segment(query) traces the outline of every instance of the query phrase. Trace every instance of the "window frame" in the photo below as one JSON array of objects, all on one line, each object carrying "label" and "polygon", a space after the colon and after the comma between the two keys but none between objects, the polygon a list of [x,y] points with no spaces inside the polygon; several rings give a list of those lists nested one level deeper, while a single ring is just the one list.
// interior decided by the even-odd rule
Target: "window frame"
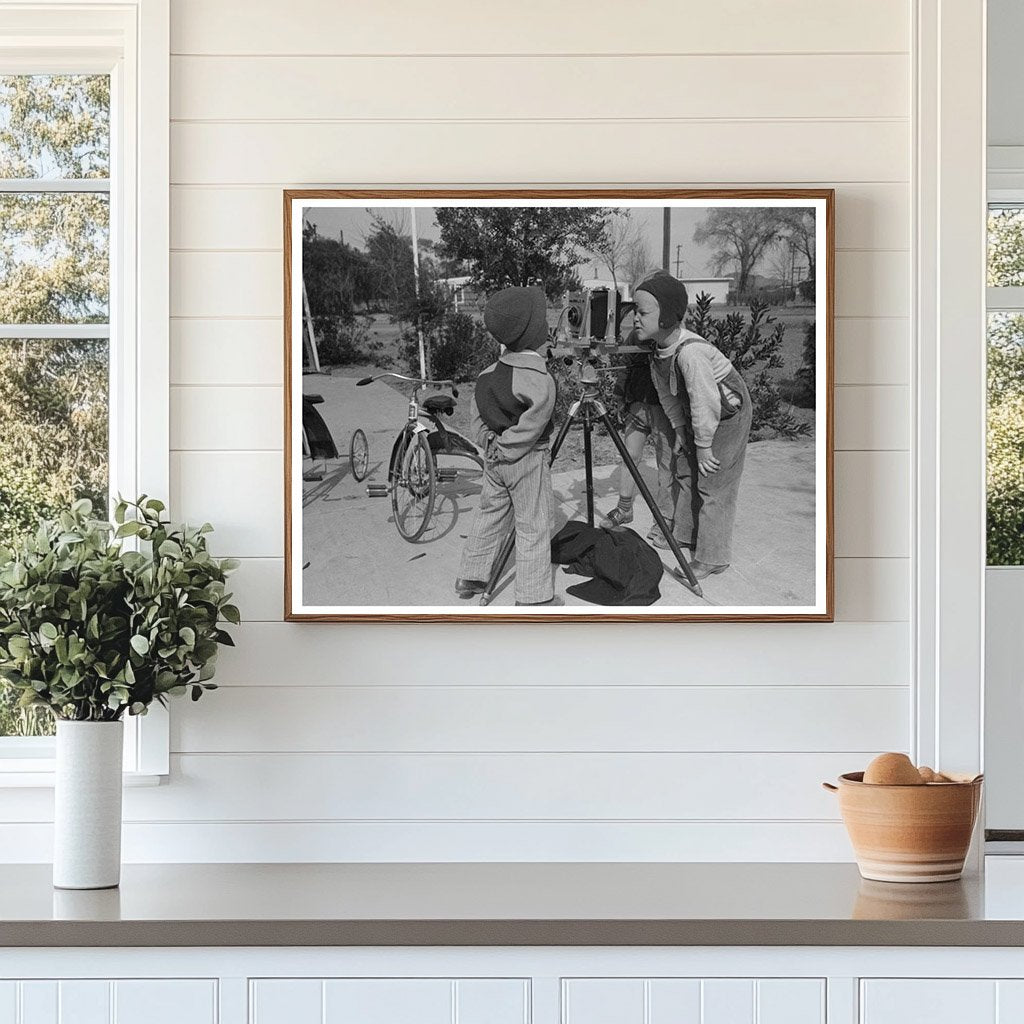
[{"label": "window frame", "polygon": [[[169,499],[169,0],[125,0],[114,4],[85,0],[0,0],[0,74],[110,74],[111,80],[110,253],[109,331],[98,336],[96,327],[58,328],[63,336],[109,337],[110,382],[109,489],[111,494],[148,495]],[[156,704],[146,716],[126,716],[124,770],[128,779],[143,783],[169,773],[169,719],[166,711]],[[47,737],[0,737],[0,786],[52,786],[54,775],[54,740]],[[0,325],[4,336],[32,337],[32,326]],[[32,181],[33,191],[68,190],[68,186]],[[35,336],[48,336],[49,326]]]}]

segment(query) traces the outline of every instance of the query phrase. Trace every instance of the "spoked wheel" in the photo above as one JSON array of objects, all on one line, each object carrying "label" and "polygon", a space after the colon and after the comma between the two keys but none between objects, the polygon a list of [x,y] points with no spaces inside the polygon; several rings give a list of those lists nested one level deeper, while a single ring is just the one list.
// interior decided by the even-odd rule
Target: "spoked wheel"
[{"label": "spoked wheel", "polygon": [[351,471],[354,478],[357,482],[361,482],[366,476],[369,468],[369,449],[367,439],[363,429],[356,429],[352,435],[349,454]]},{"label": "spoked wheel", "polygon": [[418,540],[427,529],[434,506],[436,494],[436,475],[434,459],[425,435],[421,433],[416,435],[398,456],[399,470],[392,484],[391,497],[396,526],[402,536],[410,542]]}]

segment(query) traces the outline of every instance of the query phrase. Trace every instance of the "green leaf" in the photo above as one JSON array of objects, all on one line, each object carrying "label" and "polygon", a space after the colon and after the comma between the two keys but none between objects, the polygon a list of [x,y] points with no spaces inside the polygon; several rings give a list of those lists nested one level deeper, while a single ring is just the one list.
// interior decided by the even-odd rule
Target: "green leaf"
[{"label": "green leaf", "polygon": [[151,498],[145,502],[145,507],[155,512],[161,512],[165,511],[166,507],[164,503],[158,499],[154,498]]},{"label": "green leaf", "polygon": [[195,631],[190,627],[186,626],[179,629],[178,634],[181,639],[190,647],[194,646],[196,641],[196,636]]},{"label": "green leaf", "polygon": [[39,628],[40,635],[47,640],[52,642],[56,640],[59,634],[57,627],[52,622],[43,622]]},{"label": "green leaf", "polygon": [[130,644],[134,651],[141,656],[148,655],[150,648],[150,644],[148,638],[140,634],[136,634],[131,637]]},{"label": "green leaf", "polygon": [[159,547],[158,554],[164,557],[171,557],[179,559],[184,555],[179,543],[169,539],[164,541]]},{"label": "green leaf", "polygon": [[220,612],[226,620],[233,624],[240,625],[240,611],[235,605],[227,604],[221,607]]}]

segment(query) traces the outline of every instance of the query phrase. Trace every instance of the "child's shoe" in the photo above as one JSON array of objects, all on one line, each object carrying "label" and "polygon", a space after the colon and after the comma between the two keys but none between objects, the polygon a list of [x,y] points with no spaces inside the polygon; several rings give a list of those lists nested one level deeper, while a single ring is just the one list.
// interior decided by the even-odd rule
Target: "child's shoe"
[{"label": "child's shoe", "polygon": [[610,527],[616,527],[623,526],[632,522],[634,517],[632,511],[625,511],[617,506],[604,516],[602,520],[602,524]]},{"label": "child's shoe", "polygon": [[[695,578],[699,581],[711,575],[722,573],[729,568],[729,564],[715,565],[711,565],[695,560],[690,562],[690,567]],[[669,571],[679,580],[688,585],[688,581],[682,571],[678,566],[672,566]]]},{"label": "child's shoe", "polygon": [[487,584],[483,581],[457,578],[455,582],[455,590],[458,596],[462,598],[468,598],[483,593],[486,589]]}]

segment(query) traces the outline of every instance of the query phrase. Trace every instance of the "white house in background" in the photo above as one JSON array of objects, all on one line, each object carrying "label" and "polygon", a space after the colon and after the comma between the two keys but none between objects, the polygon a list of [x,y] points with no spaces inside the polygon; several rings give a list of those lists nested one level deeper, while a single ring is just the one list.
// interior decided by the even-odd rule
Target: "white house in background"
[{"label": "white house in background", "polygon": [[733,284],[733,277],[706,277],[704,278],[689,278],[683,279],[691,304],[701,292],[710,295],[713,305],[719,305],[726,304],[729,291]]}]

